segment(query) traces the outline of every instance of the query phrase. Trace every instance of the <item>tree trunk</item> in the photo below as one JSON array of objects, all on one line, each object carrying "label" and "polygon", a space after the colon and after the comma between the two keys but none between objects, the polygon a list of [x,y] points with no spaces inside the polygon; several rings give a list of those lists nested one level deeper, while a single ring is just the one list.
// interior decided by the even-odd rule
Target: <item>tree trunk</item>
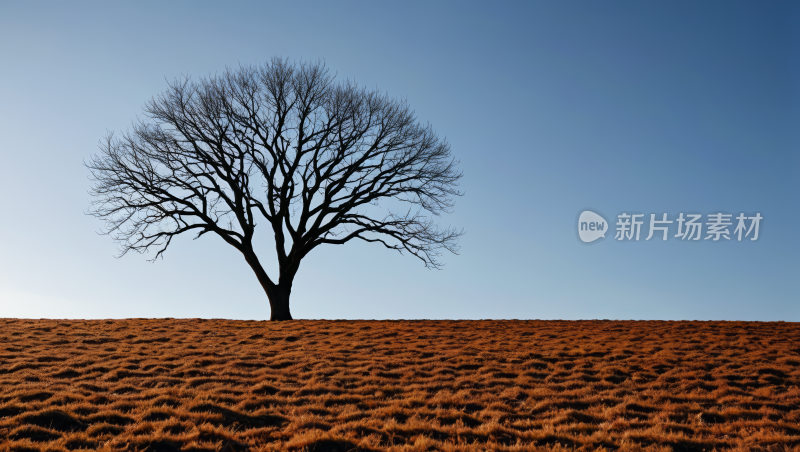
[{"label": "tree trunk", "polygon": [[291,283],[287,284],[285,283],[280,285],[274,285],[271,290],[267,292],[271,308],[271,315],[270,320],[273,321],[292,320],[289,303],[291,291]]},{"label": "tree trunk", "polygon": [[251,267],[258,279],[269,300],[271,311],[271,315],[270,320],[278,321],[287,320],[292,320],[289,305],[293,275],[281,275],[281,279],[277,285],[272,282],[263,268],[260,263],[254,252],[250,251],[243,252],[246,261]]}]

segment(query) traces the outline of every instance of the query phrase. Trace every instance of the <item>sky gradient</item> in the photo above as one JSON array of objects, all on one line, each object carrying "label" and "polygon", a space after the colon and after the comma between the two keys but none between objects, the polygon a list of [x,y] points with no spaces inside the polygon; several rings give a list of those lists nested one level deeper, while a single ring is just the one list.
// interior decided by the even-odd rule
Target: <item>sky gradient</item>
[{"label": "sky gradient", "polygon": [[[84,164],[107,131],[124,131],[141,112],[142,105],[180,75],[204,76],[243,63],[261,63],[275,56],[307,60],[323,59],[336,75],[407,99],[421,121],[428,122],[450,143],[464,173],[455,212],[440,221],[466,229],[459,256],[446,254],[444,270],[427,270],[417,259],[361,242],[317,248],[304,260],[294,284],[291,308],[295,318],[404,319],[655,319],[800,321],[800,203],[800,7],[790,2],[432,2],[229,2],[53,3],[0,1],[0,203],[0,317],[58,318],[191,317],[246,319],[269,319],[268,300],[240,254],[216,237],[177,239],[158,263],[136,254],[115,260],[116,244],[98,232],[103,223],[88,215],[90,182]],[[586,207],[602,213],[611,224],[621,212],[669,214],[671,220],[681,212],[759,213],[764,217],[758,241],[646,241],[618,243],[611,236],[589,247],[576,240],[576,217]],[[268,249],[267,229],[257,238]],[[265,262],[273,275],[276,263]]]}]

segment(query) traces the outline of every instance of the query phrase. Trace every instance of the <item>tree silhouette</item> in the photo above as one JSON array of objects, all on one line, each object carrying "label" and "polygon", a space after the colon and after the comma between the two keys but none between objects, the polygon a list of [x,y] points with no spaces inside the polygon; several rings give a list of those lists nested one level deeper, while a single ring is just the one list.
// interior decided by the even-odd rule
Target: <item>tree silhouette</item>
[{"label": "tree silhouette", "polygon": [[[100,151],[85,164],[91,173],[93,199],[89,213],[106,221],[104,231],[120,244],[120,257],[128,252],[155,250],[154,260],[163,255],[174,237],[182,233],[215,234],[242,253],[269,298],[272,320],[291,320],[289,302],[292,284],[302,259],[320,244],[344,244],[356,238],[417,256],[428,268],[439,268],[442,249],[457,253],[459,236],[464,232],[448,227],[440,230],[432,218],[452,209],[460,175],[447,142],[438,138],[430,125],[420,125],[406,102],[346,81],[335,81],[323,63],[294,63],[276,57],[262,65],[244,65],[195,82],[187,76],[170,83],[168,89],[144,105],[144,116],[120,137],[110,133],[100,142]],[[277,254],[279,273],[276,281],[265,272],[252,243],[259,215],[271,226]]]}]

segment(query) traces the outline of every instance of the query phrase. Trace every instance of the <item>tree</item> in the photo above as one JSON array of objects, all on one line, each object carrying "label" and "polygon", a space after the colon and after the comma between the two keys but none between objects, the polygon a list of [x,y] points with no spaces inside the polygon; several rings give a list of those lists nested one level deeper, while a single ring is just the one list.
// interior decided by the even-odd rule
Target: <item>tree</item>
[{"label": "tree", "polygon": [[[119,137],[110,132],[100,143],[100,152],[85,163],[91,174],[93,199],[89,213],[105,221],[103,233],[111,235],[120,245],[119,257],[131,251],[142,253],[155,250],[153,261],[162,257],[174,237],[187,232],[199,236],[212,232],[239,251],[254,272],[271,304],[271,320],[291,320],[289,302],[292,284],[303,257],[322,244],[342,245],[357,238],[416,256],[429,268],[439,268],[442,249],[457,253],[460,231],[450,227],[440,229],[432,218],[452,209],[461,175],[447,142],[437,137],[430,125],[421,125],[405,101],[391,98],[381,92],[360,87],[350,81],[335,81],[323,63],[294,63],[275,57],[264,65],[244,65],[195,82],[188,75],[170,83],[165,91],[144,104],[144,115]],[[265,272],[252,243],[259,215],[271,226],[278,262],[277,282]]]}]

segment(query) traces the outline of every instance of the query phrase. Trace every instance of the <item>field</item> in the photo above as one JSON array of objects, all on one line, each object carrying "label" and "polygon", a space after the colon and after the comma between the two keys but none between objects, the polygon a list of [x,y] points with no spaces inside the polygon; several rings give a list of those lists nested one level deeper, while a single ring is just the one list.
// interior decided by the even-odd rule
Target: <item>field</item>
[{"label": "field", "polygon": [[156,319],[77,321],[0,319],[0,451],[60,451],[82,449],[142,451],[449,451],[618,450],[623,451],[800,450],[800,327],[797,323],[617,321],[306,321],[276,322]]}]

